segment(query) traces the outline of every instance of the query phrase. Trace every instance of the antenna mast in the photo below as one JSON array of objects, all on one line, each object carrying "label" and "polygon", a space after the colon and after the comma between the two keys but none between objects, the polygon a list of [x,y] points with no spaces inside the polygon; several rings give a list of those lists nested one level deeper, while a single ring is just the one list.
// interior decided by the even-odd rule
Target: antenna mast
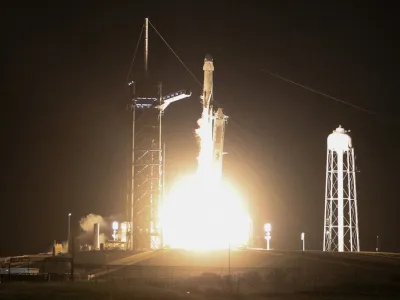
[{"label": "antenna mast", "polygon": [[145,57],[144,64],[145,75],[147,78],[148,74],[148,18],[145,18],[145,44],[144,55]]}]

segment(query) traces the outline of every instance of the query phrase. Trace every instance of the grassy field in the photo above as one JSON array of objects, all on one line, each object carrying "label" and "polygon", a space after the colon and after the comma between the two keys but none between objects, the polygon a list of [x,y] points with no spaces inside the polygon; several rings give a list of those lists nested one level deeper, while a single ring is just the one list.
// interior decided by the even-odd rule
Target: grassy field
[{"label": "grassy field", "polygon": [[182,291],[174,291],[148,286],[131,285],[124,283],[87,283],[43,284],[24,284],[20,283],[16,284],[4,284],[0,285],[0,299],[20,300],[25,299],[33,299],[49,300],[68,299],[73,300],[77,299],[92,300],[124,300],[133,299],[137,300],[144,299],[161,299],[165,300],[174,299],[211,299],[218,300],[229,299],[256,300],[267,299],[271,300],[275,299],[298,300],[330,299],[343,300],[352,299],[356,300],[379,299],[399,299],[399,295],[366,295],[350,293],[346,295],[342,293],[334,292],[305,293],[291,294],[253,294],[245,295],[222,293],[202,292],[204,293],[190,293]]}]

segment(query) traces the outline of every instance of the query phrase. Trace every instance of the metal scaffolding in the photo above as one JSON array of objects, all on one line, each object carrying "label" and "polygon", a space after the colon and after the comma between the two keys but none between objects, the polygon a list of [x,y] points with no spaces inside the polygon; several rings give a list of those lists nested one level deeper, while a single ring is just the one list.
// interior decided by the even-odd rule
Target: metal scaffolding
[{"label": "metal scaffolding", "polygon": [[[161,111],[157,109],[157,105],[161,102],[162,97],[139,97],[133,94],[131,107],[132,111],[132,130],[133,134],[132,143],[132,168],[130,188],[131,192],[130,218],[131,222],[130,234],[128,240],[128,248],[134,250],[153,249],[157,249],[161,247],[160,234],[158,223],[158,210],[162,189],[162,160],[161,137]],[[158,90],[160,95],[161,89]]]},{"label": "metal scaffolding", "polygon": [[158,249],[163,247],[162,234],[159,222],[159,209],[163,198],[164,186],[165,155],[162,144],[162,119],[164,111],[170,103],[186,98],[190,97],[191,93],[187,93],[183,90],[162,97],[162,86],[160,82],[158,85],[158,98],[154,97],[139,97],[135,95],[134,83],[130,82],[132,102],[131,106],[132,112],[132,166],[130,188],[130,212],[128,213],[131,226],[128,241],[128,249],[134,250],[153,249]]},{"label": "metal scaffolding", "polygon": [[326,187],[325,204],[324,227],[324,238],[323,251],[335,251],[342,252],[346,251],[355,252],[360,252],[358,218],[355,168],[354,151],[351,138],[343,128],[339,126],[328,138],[327,158],[326,169]]},{"label": "metal scaffolding", "polygon": [[[145,31],[144,40],[144,63],[145,81],[138,83],[131,81],[129,83],[131,100],[130,107],[132,111],[132,145],[131,168],[129,187],[129,192],[127,197],[128,207],[127,217],[130,225],[127,241],[127,249],[141,251],[139,250],[160,249],[163,245],[162,238],[162,234],[159,222],[159,210],[163,196],[164,186],[164,177],[163,173],[165,168],[162,141],[162,117],[165,109],[172,103],[179,100],[190,97],[192,93],[187,93],[185,89],[162,97],[162,85],[160,81],[158,84],[158,93],[154,85],[146,86],[149,84],[148,67],[148,35],[149,21],[146,17],[144,27]],[[139,93],[135,87],[139,87]]]}]

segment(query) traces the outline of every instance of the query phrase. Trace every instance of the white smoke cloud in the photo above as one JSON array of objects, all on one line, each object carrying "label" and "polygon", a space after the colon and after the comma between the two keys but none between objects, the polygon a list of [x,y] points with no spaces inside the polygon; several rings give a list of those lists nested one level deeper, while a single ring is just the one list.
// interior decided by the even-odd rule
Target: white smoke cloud
[{"label": "white smoke cloud", "polygon": [[[104,243],[108,239],[111,234],[112,226],[112,222],[116,221],[121,222],[125,221],[123,215],[121,214],[112,215],[108,217],[104,218],[102,216],[95,214],[91,213],[86,216],[81,218],[79,223],[81,230],[81,234],[77,237],[80,243],[88,244],[92,244],[93,240],[93,232],[95,223],[100,223],[100,243]],[[58,250],[62,253],[67,253],[68,249],[68,241],[61,241],[62,248]],[[53,252],[53,245],[48,248],[47,254]]]},{"label": "white smoke cloud", "polygon": [[103,217],[96,214],[91,213],[86,216],[81,218],[79,222],[80,227],[82,231],[81,236],[80,234],[79,239],[83,242],[90,244],[92,243],[93,237],[94,224],[99,222],[100,226],[100,243],[104,243],[111,236],[112,230],[112,223],[115,221],[121,222],[124,221],[124,216],[121,214],[116,215],[112,215],[108,217]]},{"label": "white smoke cloud", "polygon": [[79,222],[80,227],[82,231],[81,236],[80,234],[79,239],[80,241],[85,243],[92,244],[93,236],[94,224],[99,222],[100,226],[100,243],[104,243],[107,239],[107,230],[109,226],[108,225],[106,221],[102,216],[91,213],[86,216],[87,217],[82,217]]},{"label": "white smoke cloud", "polygon": [[89,214],[85,217],[81,218],[81,219],[79,223],[81,228],[83,232],[93,232],[94,225],[95,223],[99,223],[100,225],[100,229],[103,227],[107,226],[105,225],[107,224],[102,216],[94,214]]}]

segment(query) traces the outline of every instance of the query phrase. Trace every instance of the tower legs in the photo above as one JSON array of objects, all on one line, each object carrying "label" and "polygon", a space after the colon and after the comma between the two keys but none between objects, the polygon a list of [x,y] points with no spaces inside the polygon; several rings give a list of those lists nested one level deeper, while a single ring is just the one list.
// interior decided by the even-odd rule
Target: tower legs
[{"label": "tower legs", "polygon": [[326,175],[325,202],[323,248],[324,251],[331,251],[346,252],[344,251],[356,252],[360,251],[359,242],[358,214],[357,209],[356,184],[354,153],[353,147],[343,151],[328,148],[327,154]]}]

